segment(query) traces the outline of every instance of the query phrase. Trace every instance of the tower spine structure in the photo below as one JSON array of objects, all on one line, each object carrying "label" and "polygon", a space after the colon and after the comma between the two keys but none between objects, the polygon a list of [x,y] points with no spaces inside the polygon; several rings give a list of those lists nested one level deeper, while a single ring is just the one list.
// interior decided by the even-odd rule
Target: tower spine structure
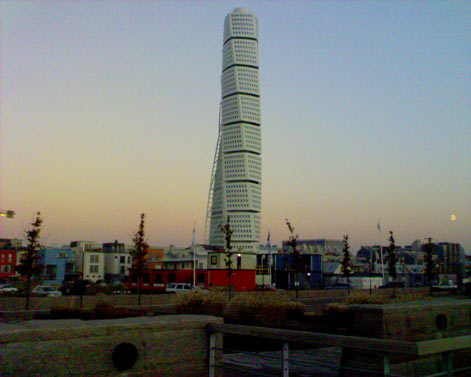
[{"label": "tower spine structure", "polygon": [[221,101],[217,144],[208,198],[206,229],[206,243],[224,246],[224,235],[220,229],[229,215],[232,231],[232,244],[234,249],[246,252],[257,252],[260,238],[261,184],[261,126],[259,81],[258,20],[250,10],[243,8],[237,8],[226,16],[224,24],[223,53],[221,88],[222,97]]}]

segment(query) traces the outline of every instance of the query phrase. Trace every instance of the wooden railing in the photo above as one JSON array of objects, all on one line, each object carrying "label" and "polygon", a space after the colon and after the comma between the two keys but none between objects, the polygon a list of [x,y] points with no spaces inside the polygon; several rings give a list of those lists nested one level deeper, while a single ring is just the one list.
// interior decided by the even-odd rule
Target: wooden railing
[{"label": "wooden railing", "polygon": [[[375,373],[384,376],[393,376],[390,372],[390,355],[396,354],[405,355],[411,358],[417,359],[432,355],[442,354],[442,372],[433,374],[433,376],[451,376],[459,370],[453,370],[452,355],[453,351],[471,348],[471,335],[414,342],[340,335],[319,333],[271,328],[225,324],[211,324],[206,328],[210,334],[209,377],[215,377],[217,368],[222,366],[216,363],[216,352],[225,350],[216,347],[216,334],[245,336],[275,340],[283,342],[281,364],[283,377],[289,376],[289,343],[313,344],[320,346],[344,347],[362,351],[373,351],[383,356],[382,369]],[[459,372],[471,371],[471,364],[465,368],[461,368]],[[345,369],[356,370],[350,367]]]}]

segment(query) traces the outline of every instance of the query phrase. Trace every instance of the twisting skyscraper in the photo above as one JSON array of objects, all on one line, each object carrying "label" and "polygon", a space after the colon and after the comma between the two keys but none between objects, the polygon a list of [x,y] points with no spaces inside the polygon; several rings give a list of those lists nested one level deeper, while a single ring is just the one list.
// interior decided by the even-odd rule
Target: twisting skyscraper
[{"label": "twisting skyscraper", "polygon": [[206,238],[209,243],[215,245],[224,245],[224,238],[220,228],[229,215],[233,232],[232,239],[232,249],[255,253],[258,249],[260,230],[261,188],[261,119],[260,112],[258,36],[258,20],[252,12],[244,8],[238,8],[226,16],[224,26],[222,73],[221,82],[222,99],[220,104],[219,131],[211,179],[206,222]]}]

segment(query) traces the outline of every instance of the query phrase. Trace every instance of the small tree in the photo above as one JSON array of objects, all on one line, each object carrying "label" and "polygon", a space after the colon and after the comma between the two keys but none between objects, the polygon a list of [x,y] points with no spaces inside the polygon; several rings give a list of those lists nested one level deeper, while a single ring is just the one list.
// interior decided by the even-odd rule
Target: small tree
[{"label": "small tree", "polygon": [[343,241],[344,245],[343,252],[343,258],[341,263],[342,265],[341,270],[347,280],[347,283],[348,295],[350,295],[350,288],[349,277],[352,271],[351,264],[351,254],[349,250],[350,248],[348,238],[348,234],[343,236]]},{"label": "small tree", "polygon": [[433,276],[433,268],[434,270],[432,255],[433,248],[432,239],[433,238],[429,237],[427,239],[428,242],[425,245],[426,268],[425,272],[430,293],[431,293],[431,287]]},{"label": "small tree", "polygon": [[34,275],[40,274],[43,270],[43,265],[39,264],[40,257],[38,253],[41,246],[39,242],[41,227],[43,221],[40,215],[40,212],[37,212],[36,217],[31,223],[31,227],[24,232],[28,242],[26,249],[26,251],[21,258],[20,263],[16,268],[16,271],[22,276],[26,278],[27,285],[26,292],[26,299],[25,310],[29,310],[30,302],[30,296],[31,280]]},{"label": "small tree", "polygon": [[288,219],[285,219],[288,228],[290,232],[290,236],[289,236],[287,244],[292,250],[292,263],[290,268],[293,272],[295,277],[295,283],[296,299],[300,298],[299,297],[299,276],[302,269],[300,252],[297,248],[297,244],[298,234],[294,235],[294,227],[290,223]]},{"label": "small tree", "polygon": [[[389,276],[394,280],[392,281],[396,281],[397,275],[396,265],[397,259],[395,252],[395,242],[392,231],[390,231],[390,238],[389,236],[390,245],[388,248],[388,257],[387,255],[388,263],[388,270]],[[392,288],[393,288],[393,292],[392,297],[395,298],[395,286],[393,283]]]},{"label": "small tree", "polygon": [[231,240],[233,232],[230,226],[230,218],[228,215],[226,224],[220,227],[220,230],[224,233],[225,237],[225,264],[227,269],[228,277],[228,298],[230,302],[232,295],[232,256],[233,252],[232,251]]},{"label": "small tree", "polygon": [[145,266],[148,252],[148,245],[145,239],[145,215],[143,212],[140,217],[140,222],[138,231],[135,234],[133,238],[134,247],[130,254],[133,259],[133,271],[136,275],[137,279],[138,303],[139,307],[141,304],[141,286],[142,272]]}]

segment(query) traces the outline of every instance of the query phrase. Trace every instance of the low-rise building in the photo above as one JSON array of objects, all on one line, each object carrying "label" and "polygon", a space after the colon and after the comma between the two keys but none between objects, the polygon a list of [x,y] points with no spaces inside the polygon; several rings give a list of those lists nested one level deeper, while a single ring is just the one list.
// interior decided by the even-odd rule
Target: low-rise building
[{"label": "low-rise building", "polygon": [[130,254],[129,249],[126,248],[124,243],[120,243],[116,240],[115,242],[107,243],[103,243],[102,248],[104,254],[105,262],[105,275],[104,279],[108,282],[122,282],[126,281],[129,274],[130,269],[132,266],[132,258]]},{"label": "low-rise building", "polygon": [[74,254],[71,248],[63,249],[64,248],[45,247],[47,248],[39,250],[40,262],[44,267],[43,273],[40,276],[41,280],[46,284],[56,285],[61,285],[64,280],[69,280],[69,276],[73,276],[75,273],[75,261]]},{"label": "low-rise building", "polygon": [[150,247],[148,250],[148,254],[146,259],[147,267],[147,268],[152,270],[155,269],[161,269],[162,267],[162,262],[164,258],[164,248],[162,247]]},{"label": "low-rise building", "polygon": [[[323,256],[319,254],[306,254],[299,254],[299,266],[298,270],[299,280],[299,289],[317,289],[322,287],[322,280],[323,273],[322,269],[323,263]],[[284,253],[273,255],[272,280],[277,288],[286,289],[296,289],[295,268],[295,262],[293,254],[289,253]]]},{"label": "low-rise building", "polygon": [[0,250],[0,281],[5,282],[7,278],[11,277],[15,275],[15,267],[17,263],[17,250]]},{"label": "low-rise building", "polygon": [[93,282],[105,279],[105,257],[101,245],[90,241],[74,241],[70,244],[73,251],[76,271],[77,271],[79,276],[86,280]]}]

